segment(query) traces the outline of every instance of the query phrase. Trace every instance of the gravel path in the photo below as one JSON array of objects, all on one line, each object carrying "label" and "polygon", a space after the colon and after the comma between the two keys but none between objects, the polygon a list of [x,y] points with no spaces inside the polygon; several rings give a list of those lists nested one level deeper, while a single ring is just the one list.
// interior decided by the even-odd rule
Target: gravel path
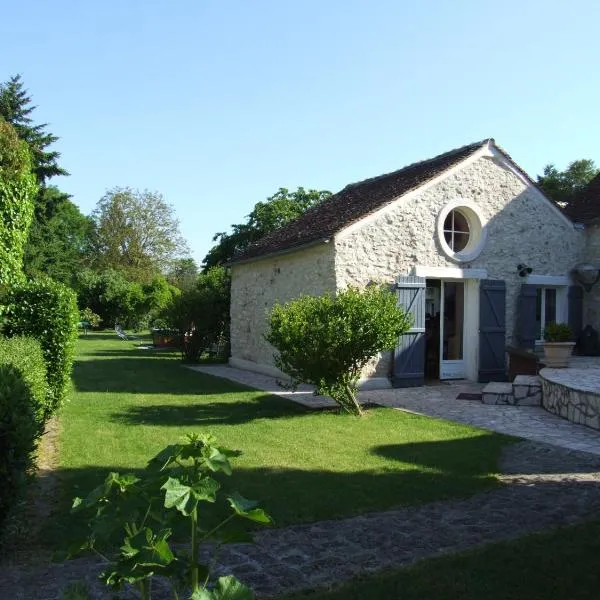
[{"label": "gravel path", "polygon": [[[221,554],[217,570],[234,574],[254,588],[261,597],[268,597],[287,591],[331,584],[345,580],[358,573],[408,565],[420,559],[463,550],[491,542],[516,538],[529,533],[572,523],[600,514],[600,456],[529,441],[524,441],[506,447],[501,464],[504,487],[466,499],[425,505],[369,514],[347,519],[262,531],[256,535],[254,544],[228,546]],[[0,598],[19,600],[57,600],[61,589],[70,581],[85,579],[92,589],[92,600],[109,599],[112,595],[94,579],[100,565],[91,559],[81,559],[61,565],[4,568],[0,581]],[[157,589],[154,596],[160,600],[169,598],[163,590]],[[136,598],[129,592],[123,598]]]}]

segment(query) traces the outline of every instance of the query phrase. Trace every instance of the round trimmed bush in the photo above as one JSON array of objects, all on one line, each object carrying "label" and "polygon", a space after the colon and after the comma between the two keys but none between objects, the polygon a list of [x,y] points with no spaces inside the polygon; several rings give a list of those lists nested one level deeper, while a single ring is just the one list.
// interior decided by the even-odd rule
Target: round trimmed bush
[{"label": "round trimmed bush", "polygon": [[265,339],[280,352],[275,356],[275,365],[295,382],[314,384],[317,392],[329,395],[346,411],[355,414],[363,414],[357,398],[357,384],[362,371],[372,357],[383,351],[392,349],[396,344],[399,336],[408,331],[413,317],[397,305],[396,295],[383,286],[369,286],[364,289],[350,287],[334,295],[325,295],[317,297],[303,296],[284,304],[275,304],[270,313],[269,326]]}]

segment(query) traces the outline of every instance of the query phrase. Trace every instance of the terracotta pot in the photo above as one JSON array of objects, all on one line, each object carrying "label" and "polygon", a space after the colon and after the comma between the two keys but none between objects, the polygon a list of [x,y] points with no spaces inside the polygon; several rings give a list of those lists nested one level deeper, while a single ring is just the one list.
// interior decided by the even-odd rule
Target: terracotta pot
[{"label": "terracotta pot", "polygon": [[544,342],[545,365],[550,368],[567,368],[569,365],[570,359],[575,342]]}]

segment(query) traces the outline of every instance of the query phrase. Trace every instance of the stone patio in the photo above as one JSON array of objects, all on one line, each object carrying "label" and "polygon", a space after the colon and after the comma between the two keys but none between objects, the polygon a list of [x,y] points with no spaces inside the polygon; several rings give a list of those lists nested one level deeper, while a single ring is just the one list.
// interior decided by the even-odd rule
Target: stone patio
[{"label": "stone patio", "polygon": [[[462,381],[451,382],[441,382],[423,387],[362,391],[359,395],[361,401],[405,410],[416,413],[458,422],[526,439],[590,453],[600,455],[600,434],[590,428],[572,423],[548,412],[539,406],[485,405],[476,400],[457,400],[459,393],[481,393],[484,384]],[[212,375],[229,379],[248,386],[263,390],[311,407],[332,406],[334,401],[324,396],[312,396],[311,387],[304,386],[296,392],[281,389],[275,378],[223,365],[189,367],[195,370]]]}]

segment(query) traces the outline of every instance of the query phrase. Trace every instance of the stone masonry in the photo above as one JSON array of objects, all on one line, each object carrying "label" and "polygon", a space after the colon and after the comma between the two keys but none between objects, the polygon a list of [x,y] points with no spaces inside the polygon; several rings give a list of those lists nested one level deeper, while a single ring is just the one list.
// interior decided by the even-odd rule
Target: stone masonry
[{"label": "stone masonry", "polygon": [[554,369],[546,368],[541,371],[540,376],[542,384],[543,398],[543,406],[550,412],[576,423],[600,430],[600,369],[579,369],[575,368],[563,369]]},{"label": "stone masonry", "polygon": [[232,273],[231,306],[231,357],[269,366],[274,365],[273,356],[274,350],[263,338],[266,329],[268,312],[276,302],[284,302],[302,295],[319,295],[335,291],[334,258],[334,250],[332,244],[323,244],[303,251],[233,266]]}]

